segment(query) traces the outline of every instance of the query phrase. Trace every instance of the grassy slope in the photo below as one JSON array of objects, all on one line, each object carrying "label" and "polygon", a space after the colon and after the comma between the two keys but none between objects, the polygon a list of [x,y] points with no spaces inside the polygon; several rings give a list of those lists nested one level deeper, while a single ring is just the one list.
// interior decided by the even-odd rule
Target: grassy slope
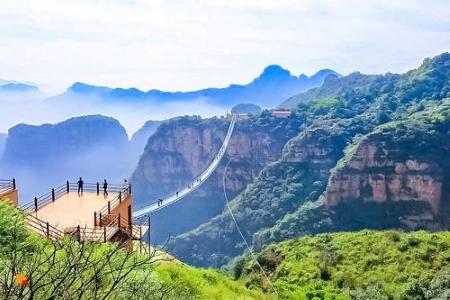
[{"label": "grassy slope", "polygon": [[215,299],[219,300],[238,299],[242,300],[247,299],[275,299],[274,296],[263,294],[260,289],[255,289],[251,290],[245,287],[242,281],[235,281],[214,269],[199,269],[183,264],[161,264],[155,269],[159,279],[167,283],[174,282],[179,286],[189,292],[188,294],[195,295],[200,299]]},{"label": "grassy slope", "polygon": [[[450,286],[450,271],[446,269],[450,261],[450,232],[429,233],[422,231],[410,233],[404,233],[396,231],[374,231],[365,230],[354,233],[340,233],[324,234],[292,240],[269,246],[259,254],[257,259],[268,273],[282,298],[299,299],[311,299],[316,296],[320,299],[351,299],[370,299],[370,293],[376,293],[376,299],[431,299],[431,296],[437,297]],[[242,278],[247,284],[269,288],[262,281],[259,268],[253,259],[247,259],[242,272]]]}]

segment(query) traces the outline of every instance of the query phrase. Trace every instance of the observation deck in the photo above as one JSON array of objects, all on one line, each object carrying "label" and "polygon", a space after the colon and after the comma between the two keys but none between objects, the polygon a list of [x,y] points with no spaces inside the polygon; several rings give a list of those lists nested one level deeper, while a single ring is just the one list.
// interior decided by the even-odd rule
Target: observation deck
[{"label": "observation deck", "polygon": [[18,206],[18,191],[16,187],[16,184],[15,179],[8,180],[2,179],[0,179],[0,200],[5,199],[15,206]]},{"label": "observation deck", "polygon": [[66,183],[39,197],[35,197],[33,201],[20,208],[28,213],[27,219],[29,228],[52,239],[57,239],[66,234],[71,234],[79,240],[102,241],[117,241],[121,242],[142,239],[142,227],[132,225],[131,207],[132,203],[131,185],[124,186],[108,184],[107,194],[104,193],[100,183],[84,183],[82,192],[78,192],[77,183]]}]

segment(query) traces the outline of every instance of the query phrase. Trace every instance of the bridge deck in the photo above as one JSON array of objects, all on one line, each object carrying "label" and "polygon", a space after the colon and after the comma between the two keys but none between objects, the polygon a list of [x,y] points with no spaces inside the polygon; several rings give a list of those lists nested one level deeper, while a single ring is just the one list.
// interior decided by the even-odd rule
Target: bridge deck
[{"label": "bridge deck", "polygon": [[192,181],[189,185],[182,188],[178,191],[167,197],[159,199],[157,203],[150,204],[133,212],[133,218],[136,219],[152,213],[178,201],[200,187],[210,176],[216,169],[224,156],[231,138],[236,120],[236,116],[235,113],[232,117],[227,133],[221,148],[216,156],[211,163],[202,174]]},{"label": "bridge deck", "polygon": [[78,225],[91,228],[94,227],[94,212],[98,211],[107,205],[108,201],[113,200],[119,193],[110,192],[106,197],[101,193],[97,196],[96,192],[84,192],[82,197],[75,192],[70,192],[58,198],[57,198],[55,202],[51,202],[32,214],[53,226],[61,230],[63,230],[68,227],[74,227]]}]

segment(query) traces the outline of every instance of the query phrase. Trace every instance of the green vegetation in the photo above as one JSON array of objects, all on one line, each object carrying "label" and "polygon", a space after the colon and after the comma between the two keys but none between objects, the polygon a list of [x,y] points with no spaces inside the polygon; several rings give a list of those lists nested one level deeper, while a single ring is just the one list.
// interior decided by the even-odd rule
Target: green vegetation
[{"label": "green vegetation", "polygon": [[201,299],[219,299],[223,300],[234,299],[277,299],[273,296],[263,294],[259,288],[253,289],[247,289],[241,281],[235,281],[218,272],[217,270],[207,269],[199,269],[185,265],[167,264],[160,264],[156,269],[159,278],[165,282],[175,282],[177,286],[181,287],[187,291],[192,295],[196,295]]},{"label": "green vegetation", "polygon": [[238,273],[247,285],[271,290],[267,280],[263,280],[259,265],[261,265],[270,278],[280,297],[290,299],[400,299],[445,299],[450,291],[450,271],[448,267],[450,262],[450,232],[430,233],[422,231],[411,233],[405,233],[398,231],[388,231],[380,232],[364,230],[356,233],[343,233],[321,234],[288,241],[266,247],[256,258],[257,262],[251,257],[240,258],[234,266],[241,269]]},{"label": "green vegetation", "polygon": [[[158,299],[272,299],[258,290],[249,290],[240,282],[236,282],[217,271],[196,269],[173,261],[162,260],[160,253],[152,252],[142,253],[125,251],[120,245],[109,243],[77,242],[69,235],[58,241],[51,241],[27,230],[24,225],[24,215],[15,208],[0,199],[0,228],[1,232],[0,249],[0,299]],[[18,274],[23,274],[28,281],[25,286],[14,281]]]},{"label": "green vegetation", "polygon": [[[449,228],[450,201],[444,198],[450,191],[450,166],[448,152],[450,145],[450,54],[445,53],[432,59],[426,59],[420,67],[405,74],[366,75],[356,72],[344,77],[328,76],[323,85],[291,98],[280,106],[291,109],[296,121],[292,127],[287,123],[279,124],[279,131],[299,132],[292,136],[284,145],[281,158],[265,165],[254,182],[229,203],[237,222],[249,244],[257,250],[271,242],[277,242],[296,237],[324,232],[347,230],[402,228],[406,230],[413,228]],[[425,174],[443,182],[443,193],[438,212],[432,211],[429,203],[415,199],[413,195],[404,201],[387,201],[380,203],[358,199],[345,199],[331,210],[327,209],[321,197],[327,188],[330,178],[340,171],[349,171],[343,175],[368,175],[349,165],[359,148],[367,144],[375,146],[380,150],[375,155],[382,163],[384,149],[389,150],[389,160],[397,162],[415,161],[427,163],[429,167]],[[226,207],[222,213],[194,230],[175,237],[170,245],[174,255],[181,257],[188,257],[187,262],[197,265],[218,267],[227,263],[246,248]],[[253,128],[273,126],[270,114],[264,112],[241,124]],[[394,164],[380,168],[380,174],[387,177],[394,173]],[[409,217],[418,217],[427,212],[432,220],[411,222]],[[372,188],[365,186],[360,189],[360,196],[372,196]]]}]

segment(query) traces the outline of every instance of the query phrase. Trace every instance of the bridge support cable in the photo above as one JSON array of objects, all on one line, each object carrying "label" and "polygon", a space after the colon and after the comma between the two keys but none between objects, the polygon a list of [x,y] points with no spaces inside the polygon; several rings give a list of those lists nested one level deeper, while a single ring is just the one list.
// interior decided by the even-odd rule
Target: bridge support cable
[{"label": "bridge support cable", "polygon": [[236,120],[236,116],[237,115],[233,114],[231,120],[226,136],[222,145],[218,153],[210,164],[201,175],[197,176],[197,178],[193,180],[191,185],[187,186],[165,198],[159,199],[158,203],[151,204],[143,208],[139,209],[132,214],[133,220],[136,220],[146,215],[153,213],[153,212],[163,208],[180,200],[201,186],[210,176],[216,169],[220,163],[226,151],[233,132]]}]

